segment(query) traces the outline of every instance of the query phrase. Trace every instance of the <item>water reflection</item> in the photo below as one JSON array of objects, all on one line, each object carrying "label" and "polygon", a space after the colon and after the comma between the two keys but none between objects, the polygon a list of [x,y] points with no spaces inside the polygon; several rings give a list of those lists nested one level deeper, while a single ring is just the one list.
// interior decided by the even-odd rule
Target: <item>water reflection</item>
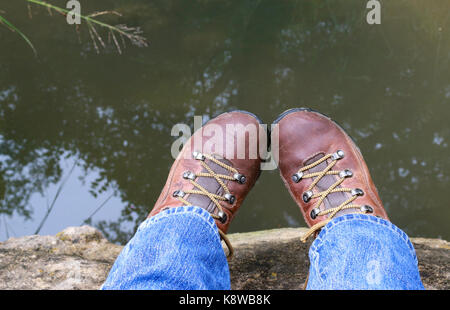
[{"label": "water reflection", "polygon": [[[257,113],[265,122],[271,122],[280,113],[290,107],[308,106],[323,112],[339,122],[357,142],[364,154],[392,221],[412,235],[450,238],[448,196],[450,163],[448,153],[450,102],[450,51],[448,1],[399,1],[383,3],[382,25],[374,26],[365,25],[365,6],[359,1],[203,1],[195,2],[173,1],[105,1],[100,5],[87,2],[88,11],[110,8],[121,10],[125,17],[119,21],[141,26],[152,45],[144,49],[128,47],[120,57],[113,48],[97,56],[85,33],[80,46],[77,36],[58,19],[39,14],[29,20],[24,7],[17,0],[2,7],[34,42],[40,57],[33,60],[30,50],[14,35],[0,28],[1,51],[0,56],[0,193],[4,197],[0,204],[0,213],[27,218],[37,227],[43,217],[36,217],[35,207],[29,204],[30,196],[62,183],[66,171],[61,166],[61,158],[77,159],[79,168],[87,176],[90,195],[98,198],[86,216],[104,201],[104,192],[113,189],[124,206],[119,217],[111,219],[106,216],[94,217],[93,222],[114,242],[124,242],[150,210],[165,182],[170,164],[171,126],[180,122],[192,125],[194,115],[204,115],[208,118],[233,108],[245,109]],[[231,232],[290,226],[304,225],[300,213],[282,184],[276,170],[263,174],[231,227]],[[92,181],[90,176],[94,169],[98,174]]]}]

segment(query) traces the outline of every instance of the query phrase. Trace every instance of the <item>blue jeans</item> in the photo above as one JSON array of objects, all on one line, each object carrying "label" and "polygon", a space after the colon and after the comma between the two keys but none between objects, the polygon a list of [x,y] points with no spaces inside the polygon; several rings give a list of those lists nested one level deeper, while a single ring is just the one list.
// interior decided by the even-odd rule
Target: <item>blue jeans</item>
[{"label": "blue jeans", "polygon": [[[230,275],[227,261],[214,220],[206,210],[192,206],[185,206],[166,210],[153,217],[146,220],[139,227],[135,235],[122,250],[101,289],[175,289],[182,290],[205,289],[226,290],[230,289]],[[323,228],[309,250],[310,266],[308,289],[423,289],[417,265],[417,260],[413,246],[404,232],[389,222],[372,216],[360,214],[347,214],[334,219]]]}]

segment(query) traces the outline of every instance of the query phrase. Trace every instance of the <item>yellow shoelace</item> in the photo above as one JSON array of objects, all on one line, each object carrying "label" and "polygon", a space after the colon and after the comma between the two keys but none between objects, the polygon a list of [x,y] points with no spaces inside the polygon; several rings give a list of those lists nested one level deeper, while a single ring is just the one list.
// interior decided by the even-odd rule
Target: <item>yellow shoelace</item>
[{"label": "yellow shoelace", "polygon": [[[307,202],[312,199],[319,198],[315,204],[311,212],[311,216],[313,219],[319,216],[330,214],[327,219],[312,226],[308,231],[301,239],[304,243],[313,234],[329,223],[338,212],[345,209],[357,209],[361,210],[353,213],[362,213],[373,212],[372,206],[353,204],[352,202],[360,196],[364,194],[362,190],[342,187],[338,187],[344,182],[345,178],[350,177],[353,175],[351,171],[347,169],[340,171],[332,170],[338,160],[344,157],[344,152],[339,150],[335,153],[329,154],[310,164],[299,169],[297,173],[292,176],[293,180],[298,183],[301,180],[307,178],[315,178],[311,184],[303,194],[303,200]],[[329,193],[336,193],[338,192],[346,192],[351,193],[351,197],[336,207],[325,210],[320,210],[320,206]],[[322,178],[327,175],[336,175],[340,178],[324,192],[313,193],[313,189]],[[331,158],[331,161],[323,171],[311,173],[303,173],[306,171],[317,166]]]},{"label": "yellow shoelace", "polygon": [[[187,171],[183,174],[183,178],[188,179],[195,189],[183,191],[179,190],[173,193],[178,199],[186,205],[192,205],[187,200],[183,198],[186,194],[196,194],[208,197],[216,206],[219,211],[217,214],[210,213],[213,218],[222,222],[223,224],[226,220],[226,215],[219,201],[227,201],[231,204],[233,204],[235,200],[235,196],[233,196],[226,185],[223,180],[237,181],[242,184],[246,181],[245,177],[234,168],[222,162],[210,155],[197,152],[193,152],[194,158],[201,161],[201,164],[207,172],[202,172],[197,174]],[[214,178],[223,189],[225,193],[223,196],[208,192],[206,189],[194,180],[198,177],[209,177]],[[233,173],[233,176],[215,173],[204,161],[207,159],[216,164]],[[229,251],[227,257],[230,258],[234,252],[233,248],[228,238],[225,233],[218,229],[220,236],[225,243]]]}]

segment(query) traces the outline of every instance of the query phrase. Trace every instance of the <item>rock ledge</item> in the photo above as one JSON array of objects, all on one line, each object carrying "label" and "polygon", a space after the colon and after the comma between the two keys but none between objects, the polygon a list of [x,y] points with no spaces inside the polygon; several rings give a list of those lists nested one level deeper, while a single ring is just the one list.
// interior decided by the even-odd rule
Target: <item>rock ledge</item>
[{"label": "rock ledge", "polygon": [[[108,242],[98,230],[89,226],[67,228],[54,236],[40,236],[36,235],[10,239],[0,244],[0,289],[98,289],[105,279],[115,259],[123,247]],[[301,243],[299,239],[306,230],[305,228],[285,228],[228,235],[237,253],[230,263],[232,289],[301,289],[309,266],[307,254],[308,244]],[[450,243],[444,240],[419,238],[412,238],[419,261],[419,269],[426,289],[450,289]]]}]

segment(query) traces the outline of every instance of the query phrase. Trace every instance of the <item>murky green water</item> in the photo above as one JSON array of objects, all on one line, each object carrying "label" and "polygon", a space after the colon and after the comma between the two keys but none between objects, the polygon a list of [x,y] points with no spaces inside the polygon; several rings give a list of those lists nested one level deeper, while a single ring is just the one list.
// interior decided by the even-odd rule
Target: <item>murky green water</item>
[{"label": "murky green water", "polygon": [[[449,151],[450,125],[450,2],[446,0],[382,1],[382,25],[367,25],[365,1],[146,1],[81,1],[83,13],[113,9],[120,11],[124,17],[105,19],[110,22],[141,26],[150,43],[148,48],[127,47],[120,56],[112,44],[98,56],[86,30],[81,26],[81,44],[74,29],[66,24],[64,18],[34,7],[32,20],[23,1],[0,0],[0,13],[12,21],[31,39],[39,54],[36,59],[24,41],[4,27],[0,27],[0,191],[4,197],[0,205],[0,241],[9,236],[34,233],[44,218],[47,208],[53,207],[40,233],[55,233],[64,226],[80,224],[98,209],[89,222],[101,228],[111,240],[124,242],[153,206],[165,181],[172,162],[170,147],[175,138],[169,134],[175,123],[193,124],[193,115],[203,115],[207,118],[231,109],[243,109],[256,113],[268,124],[285,110],[292,107],[310,107],[329,115],[343,126],[359,145],[367,162],[391,220],[410,235],[450,239]],[[280,180],[278,171],[266,171],[246,200],[229,231],[238,232],[280,227],[305,225],[300,213]],[[63,6],[65,1],[54,2]]]}]

